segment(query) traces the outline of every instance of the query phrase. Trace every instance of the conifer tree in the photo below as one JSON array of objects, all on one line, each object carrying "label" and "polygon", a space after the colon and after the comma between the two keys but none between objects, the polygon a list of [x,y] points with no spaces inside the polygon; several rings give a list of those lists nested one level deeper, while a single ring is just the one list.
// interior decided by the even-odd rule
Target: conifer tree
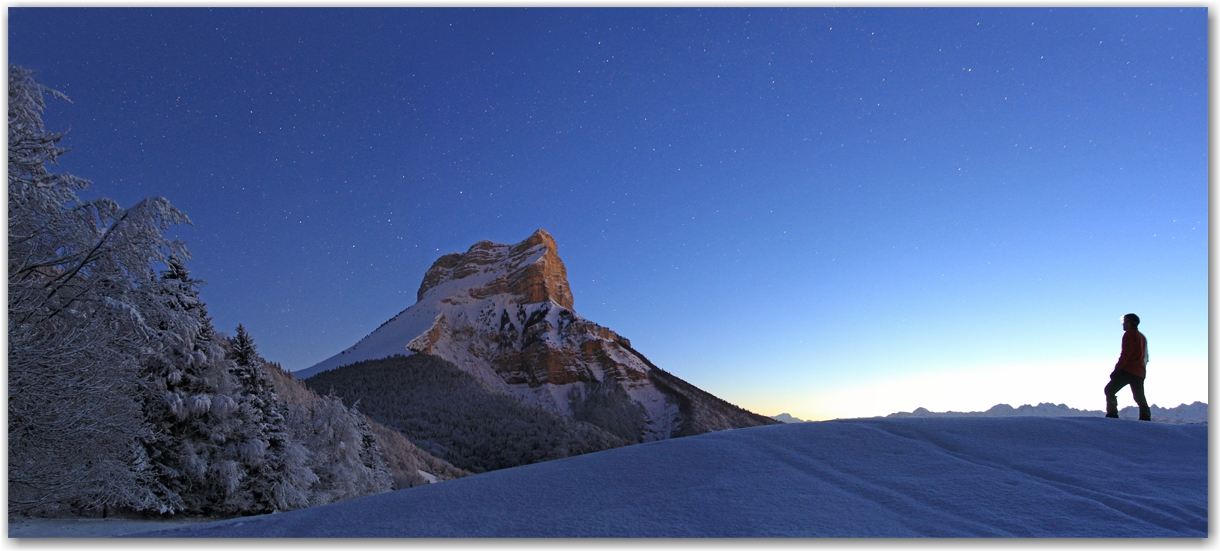
[{"label": "conifer tree", "polygon": [[201,350],[215,338],[215,330],[208,312],[206,304],[199,298],[200,287],[207,285],[204,281],[192,278],[184,260],[176,255],[171,255],[167,261],[167,269],[161,273],[161,279],[168,284],[176,284],[179,289],[177,309],[191,315],[198,320],[201,326],[195,340],[197,350]]},{"label": "conifer tree", "polygon": [[243,488],[243,495],[234,503],[251,512],[268,512],[288,510],[309,506],[309,489],[318,479],[308,465],[309,453],[305,447],[292,439],[285,415],[285,409],[276,398],[273,385],[265,373],[267,362],[257,354],[257,344],[240,323],[229,345],[230,369],[241,388],[240,410],[244,439],[250,442],[238,449],[244,460],[248,482]]},{"label": "conifer tree", "polygon": [[257,347],[252,338],[241,323],[237,326],[235,336],[231,339],[230,356],[239,366],[250,366],[254,365],[258,356]]},{"label": "conifer tree", "polygon": [[198,293],[203,282],[191,278],[181,257],[173,256],[167,262],[168,268],[156,283],[148,285],[152,299],[159,307],[150,310],[159,314],[148,321],[160,330],[161,346],[144,358],[146,398],[143,405],[147,421],[154,429],[154,435],[146,440],[145,447],[157,468],[159,486],[154,488],[167,504],[169,512],[185,511],[194,513],[239,512],[218,505],[240,488],[242,476],[233,452],[226,449],[226,443],[242,439],[238,431],[243,423],[240,415],[241,387],[230,372],[231,362],[225,358],[224,350],[208,338],[214,331]]},{"label": "conifer tree", "polygon": [[367,416],[357,410],[356,403],[349,410],[357,425],[357,429],[361,439],[360,454],[361,465],[368,471],[367,481],[361,493],[377,493],[387,491],[393,487],[393,477],[383,455]]}]

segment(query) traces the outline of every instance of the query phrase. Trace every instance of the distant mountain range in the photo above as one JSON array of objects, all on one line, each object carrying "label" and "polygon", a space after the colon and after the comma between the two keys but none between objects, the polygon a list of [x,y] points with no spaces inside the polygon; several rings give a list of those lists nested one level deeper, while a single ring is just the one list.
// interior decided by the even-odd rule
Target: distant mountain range
[{"label": "distant mountain range", "polygon": [[[892,418],[913,417],[1002,417],[1025,416],[1060,417],[1104,417],[1104,412],[1100,410],[1081,410],[1069,407],[1064,404],[1041,403],[1036,406],[1025,405],[1015,408],[1007,404],[998,404],[984,412],[933,412],[921,407],[911,412],[898,412],[884,416]],[[1182,404],[1173,408],[1164,408],[1154,405],[1150,406],[1153,422],[1176,423],[1207,423],[1208,405],[1197,401],[1191,404]],[[1120,419],[1138,419],[1138,408],[1128,407],[1119,411]],[[787,413],[782,413],[771,418],[784,423],[799,423],[804,421]]]},{"label": "distant mountain range", "polygon": [[[1060,417],[1104,417],[1104,410],[1082,410],[1069,407],[1063,404],[1040,403],[1036,406],[1026,405],[1014,408],[1007,404],[998,404],[984,412],[933,412],[921,407],[911,412],[898,412],[885,416],[890,418],[913,417],[1002,417],[1025,416]],[[1197,401],[1191,404],[1182,404],[1173,408],[1163,408],[1154,404],[1150,408],[1153,422],[1176,423],[1208,423],[1208,404]],[[1138,419],[1138,408],[1131,406],[1118,411],[1121,419]]]},{"label": "distant mountain range", "polygon": [[[728,429],[774,424],[779,422],[734,406],[655,366],[624,337],[577,314],[563,264],[552,236],[540,229],[513,246],[481,240],[463,253],[444,254],[426,273],[416,295],[419,300],[349,348],[309,368],[293,373],[319,394],[333,391],[350,404],[360,399],[360,411],[405,434],[423,448],[461,468],[475,472],[635,443]],[[475,453],[510,434],[518,436],[511,454]],[[476,437],[493,426],[502,428]]]}]

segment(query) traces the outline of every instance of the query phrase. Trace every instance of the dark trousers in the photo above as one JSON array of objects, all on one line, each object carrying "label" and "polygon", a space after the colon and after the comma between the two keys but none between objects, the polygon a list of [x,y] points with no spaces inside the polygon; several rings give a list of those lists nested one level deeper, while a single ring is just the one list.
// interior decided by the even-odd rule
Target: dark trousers
[{"label": "dark trousers", "polygon": [[1116,369],[1110,376],[1110,381],[1104,389],[1107,403],[1106,417],[1118,418],[1117,399],[1116,394],[1125,386],[1130,385],[1134,399],[1139,407],[1139,420],[1150,421],[1150,410],[1144,394],[1144,377],[1138,377],[1123,369]]}]

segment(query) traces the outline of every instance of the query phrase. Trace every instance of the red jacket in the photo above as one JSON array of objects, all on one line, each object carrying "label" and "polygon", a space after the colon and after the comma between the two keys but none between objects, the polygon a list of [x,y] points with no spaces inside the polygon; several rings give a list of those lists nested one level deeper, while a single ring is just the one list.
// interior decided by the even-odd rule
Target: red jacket
[{"label": "red jacket", "polygon": [[1123,369],[1138,377],[1146,377],[1145,367],[1147,356],[1147,345],[1145,336],[1136,329],[1125,331],[1122,342],[1122,350],[1115,369]]}]

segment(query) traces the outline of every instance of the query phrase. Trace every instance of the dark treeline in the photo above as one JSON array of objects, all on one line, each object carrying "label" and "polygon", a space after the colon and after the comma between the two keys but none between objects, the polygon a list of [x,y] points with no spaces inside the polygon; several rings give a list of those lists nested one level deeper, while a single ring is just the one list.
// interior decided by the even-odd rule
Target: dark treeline
[{"label": "dark treeline", "polygon": [[524,404],[512,397],[492,389],[446,360],[430,355],[416,354],[361,362],[318,374],[305,380],[306,385],[320,394],[334,393],[350,406],[358,402],[359,409],[371,418],[403,433],[415,444],[460,468],[476,473],[556,459],[618,447],[631,443],[592,424],[563,417],[542,409]]},{"label": "dark treeline", "polygon": [[[471,474],[432,455],[416,446],[400,433],[386,427],[360,413],[357,408],[346,408],[336,395],[319,396],[274,362],[267,364],[266,374],[274,385],[279,401],[291,411],[290,419],[305,421],[293,426],[310,428],[300,436],[304,439],[316,440],[321,435],[340,435],[358,433],[362,439],[366,436],[364,425],[371,431],[380,454],[393,480],[393,489],[397,490],[460,477]],[[332,444],[326,447],[330,452],[327,457],[317,454],[317,470],[322,470],[325,463],[332,463],[339,446]],[[346,475],[340,474],[331,478],[339,478]],[[347,440],[356,441],[349,436]]]}]

